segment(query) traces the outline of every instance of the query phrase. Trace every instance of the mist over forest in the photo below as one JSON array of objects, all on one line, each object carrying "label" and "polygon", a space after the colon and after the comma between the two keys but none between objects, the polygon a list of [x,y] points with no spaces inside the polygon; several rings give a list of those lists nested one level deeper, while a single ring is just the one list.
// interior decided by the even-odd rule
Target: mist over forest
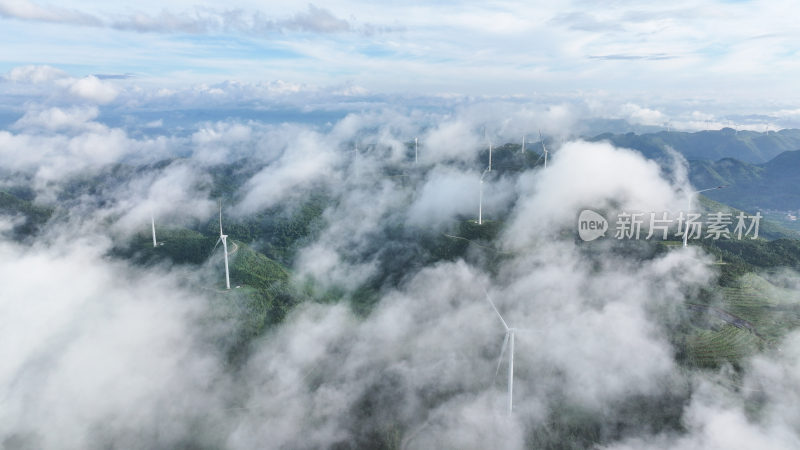
[{"label": "mist over forest", "polygon": [[319,3],[183,0],[129,4],[76,0],[65,6],[36,0],[0,0],[0,380],[0,448],[11,450],[72,449],[683,449],[800,449],[800,127],[797,4],[771,0],[675,0],[671,2],[372,2],[341,0]]},{"label": "mist over forest", "polygon": [[[582,242],[576,235],[576,214],[587,207],[610,216],[623,211],[682,212],[693,190],[688,159],[667,143],[658,155],[616,144],[614,138],[572,135],[569,114],[542,107],[516,112],[501,103],[476,106],[446,114],[378,108],[325,124],[279,123],[234,119],[195,122],[180,131],[105,124],[101,106],[31,104],[0,135],[3,174],[0,232],[2,350],[0,432],[5,448],[493,448],[794,448],[798,443],[795,388],[798,359],[798,248],[795,231],[765,220],[761,239],[693,242],[613,239],[613,228],[597,242]],[[508,411],[509,351],[504,323],[514,329],[513,413]],[[494,108],[511,118],[503,129],[476,111]],[[230,264],[230,290],[225,287],[219,208]],[[660,132],[664,141],[692,138],[691,132]],[[543,132],[522,131],[532,117],[547,125]],[[703,197],[696,203],[711,212],[719,204]],[[767,134],[743,131],[747,143]]]}]

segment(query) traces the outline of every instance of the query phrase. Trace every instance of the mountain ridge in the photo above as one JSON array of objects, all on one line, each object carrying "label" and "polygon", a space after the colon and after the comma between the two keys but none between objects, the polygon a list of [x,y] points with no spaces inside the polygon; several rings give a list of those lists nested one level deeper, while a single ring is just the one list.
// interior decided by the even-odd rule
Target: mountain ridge
[{"label": "mountain ridge", "polygon": [[744,130],[738,131],[731,128],[724,128],[720,130],[708,130],[696,132],[663,131],[655,133],[637,134],[633,133],[619,134],[605,133],[586,139],[593,142],[600,141],[608,141],[617,146],[634,149],[651,159],[669,158],[669,147],[682,154],[687,160],[710,160],[715,161],[725,158],[733,158],[753,164],[763,164],[773,159],[784,151],[800,150],[800,129],[786,129],[778,131],[757,132]]},{"label": "mountain ridge", "polygon": [[698,160],[690,161],[690,181],[698,188],[715,185],[727,185],[728,188],[707,192],[708,197],[740,209],[751,211],[759,209],[790,211],[800,210],[800,150],[783,152],[764,164],[752,164],[731,158],[724,158],[716,161]]}]

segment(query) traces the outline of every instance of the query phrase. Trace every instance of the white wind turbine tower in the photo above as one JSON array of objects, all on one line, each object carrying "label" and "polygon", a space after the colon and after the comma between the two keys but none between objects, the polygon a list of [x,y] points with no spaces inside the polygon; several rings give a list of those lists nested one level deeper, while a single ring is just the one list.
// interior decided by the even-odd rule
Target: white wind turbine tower
[{"label": "white wind turbine tower", "polygon": [[544,166],[545,170],[547,168],[547,164],[548,152],[547,150],[540,130],[539,131],[539,136],[543,150],[544,156]]},{"label": "white wind turbine tower", "polygon": [[153,248],[157,247],[156,231],[155,226],[154,220],[154,216],[151,212],[151,224],[152,232]]},{"label": "white wind turbine tower", "polygon": [[479,204],[479,211],[478,224],[482,226],[482,206],[483,188],[484,178],[487,173],[490,169],[491,168],[484,170],[480,178]]},{"label": "white wind turbine tower", "polygon": [[488,171],[491,171],[492,169],[492,144],[490,140],[489,145],[489,154]]},{"label": "white wind turbine tower", "polygon": [[525,152],[525,141],[526,137],[527,136],[523,135],[522,142],[521,153],[524,154]]},{"label": "white wind turbine tower", "polygon": [[220,237],[214,247],[221,241],[223,245],[224,258],[225,272],[226,285],[226,289],[230,289],[229,265],[228,264],[227,239],[227,235],[223,234],[222,225],[221,200],[220,200],[219,214]]},{"label": "white wind turbine tower", "polygon": [[505,328],[505,336],[498,363],[495,375],[495,379],[497,377],[507,345],[509,346],[508,373],[508,395],[507,404],[509,413],[513,413],[513,391],[514,369],[514,354],[515,334],[518,329],[508,326],[486,290],[484,289],[486,297]]}]

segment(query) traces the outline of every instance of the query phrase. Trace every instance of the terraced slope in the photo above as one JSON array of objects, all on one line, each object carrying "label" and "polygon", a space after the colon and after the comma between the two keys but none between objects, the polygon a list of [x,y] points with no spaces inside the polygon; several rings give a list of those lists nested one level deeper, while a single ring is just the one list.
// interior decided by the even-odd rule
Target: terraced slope
[{"label": "terraced slope", "polygon": [[726,362],[734,363],[762,348],[774,345],[782,337],[792,330],[800,327],[800,293],[789,287],[779,286],[756,274],[750,273],[743,276],[732,286],[720,288],[718,297],[705,304],[686,304],[693,313],[695,321],[685,340],[687,357],[691,364],[706,367],[714,367]]}]

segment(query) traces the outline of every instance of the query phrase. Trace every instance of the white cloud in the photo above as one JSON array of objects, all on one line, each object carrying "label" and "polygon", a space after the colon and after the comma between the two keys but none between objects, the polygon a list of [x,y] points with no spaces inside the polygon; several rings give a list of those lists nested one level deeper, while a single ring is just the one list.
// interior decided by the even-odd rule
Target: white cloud
[{"label": "white cloud", "polygon": [[18,120],[13,124],[13,128],[19,129],[34,128],[42,129],[51,131],[64,130],[72,130],[85,129],[93,125],[96,130],[103,129],[102,125],[96,123],[90,124],[98,115],[99,110],[95,107],[74,107],[67,109],[54,107],[40,110],[29,110]]},{"label": "white cloud", "polygon": [[72,82],[69,86],[68,91],[72,94],[79,98],[100,104],[104,104],[109,103],[115,99],[118,94],[117,90],[109,84],[98,79],[97,77],[91,75]]},{"label": "white cloud", "polygon": [[627,103],[622,106],[621,114],[631,123],[636,124],[660,126],[663,125],[666,120],[666,116],[657,110],[644,107],[631,103]]},{"label": "white cloud", "polygon": [[113,185],[107,186],[103,194],[107,200],[107,205],[99,214],[107,223],[111,223],[109,234],[125,238],[138,231],[153,218],[159,226],[193,225],[210,217],[216,210],[216,203],[209,199],[211,180],[201,169],[186,161],[177,160],[161,170],[145,173],[119,186]]},{"label": "white cloud", "polygon": [[[25,442],[38,447],[87,448],[104,441],[126,442],[126,446],[150,442],[150,446],[174,446],[186,437],[185,424],[221,406],[214,392],[214,381],[223,374],[215,356],[202,350],[194,321],[204,313],[197,297],[182,291],[177,281],[186,274],[150,273],[102,259],[101,255],[108,241],[95,234],[91,239],[79,236],[70,244],[47,248],[23,249],[4,242],[0,243],[1,271],[10,277],[0,288],[1,335],[0,348],[5,359],[0,371],[0,393],[4,400],[0,415],[0,442]],[[154,434],[137,432],[145,429],[153,430]]]},{"label": "white cloud", "polygon": [[655,162],[647,160],[640,154],[630,150],[616,148],[606,143],[589,143],[581,141],[573,141],[565,144],[554,154],[547,170],[525,174],[520,179],[519,189],[522,193],[523,199],[513,223],[509,224],[506,244],[522,250],[543,236],[551,235],[564,227],[571,227],[582,209],[588,208],[598,211],[606,209],[623,210],[630,212],[648,212],[679,211],[683,202],[679,194],[680,186],[674,186],[661,177],[661,169]]},{"label": "white cloud", "polygon": [[98,167],[117,161],[129,148],[125,133],[117,129],[108,129],[104,127],[99,130],[80,134],[70,137],[61,135],[45,136],[26,134],[14,134],[0,130],[0,153],[3,157],[4,167],[20,170],[36,169],[37,177],[43,183],[63,179],[89,167]]},{"label": "white cloud", "polygon": [[[798,7],[791,2],[756,1],[727,3],[721,8],[710,2],[677,1],[667,5],[618,2],[601,8],[577,0],[557,5],[509,3],[422,4],[374,7],[359,1],[339,3],[330,7],[279,2],[266,11],[250,1],[236,1],[222,9],[184,2],[170,8],[151,2],[138,3],[136,10],[100,7],[92,2],[77,3],[82,15],[98,18],[112,42],[130,42],[130,29],[160,36],[138,37],[136,54],[107,48],[108,41],[93,42],[97,33],[81,34],[79,44],[62,43],[35,30],[35,23],[19,24],[31,48],[45,49],[46,59],[91,67],[134,66],[134,72],[171,80],[178,86],[187,78],[197,83],[207,78],[261,80],[265,77],[301,84],[353,84],[369,92],[444,93],[515,95],[556,91],[580,96],[603,91],[626,97],[621,103],[633,101],[633,92],[678,103],[690,96],[712,98],[719,102],[767,99],[797,103],[795,98],[787,99],[798,64],[786,56],[795,53],[798,31],[788,19]],[[54,6],[26,1],[5,4],[7,16],[39,20],[59,20],[70,15]],[[214,39],[175,40],[173,33],[196,33],[214,35]],[[249,50],[253,38],[266,47],[260,56]],[[387,30],[400,30],[404,39],[397,39]],[[266,67],[260,61],[265,55],[270,59]],[[641,108],[654,109],[652,105],[639,102]],[[74,17],[64,21],[81,23]]]},{"label": "white cloud", "polygon": [[186,144],[185,140],[164,136],[137,139],[130,137],[125,130],[106,126],[96,121],[98,110],[96,106],[75,106],[68,108],[51,107],[46,109],[33,104],[20,119],[13,124],[13,132],[0,130],[0,157],[4,169],[30,174],[32,186],[43,199],[53,200],[62,182],[82,172],[96,173],[109,165],[126,159],[138,162],[150,162],[172,157]]},{"label": "white cloud", "polygon": [[422,144],[425,149],[421,157],[424,163],[437,163],[451,159],[462,160],[468,160],[474,158],[478,149],[485,145],[488,149],[488,143],[481,140],[475,133],[469,123],[459,120],[440,122],[422,138]]},{"label": "white cloud", "polygon": [[0,3],[0,16],[20,19],[24,20],[37,21],[60,23],[69,23],[79,25],[98,26],[101,22],[95,16],[75,10],[49,6],[44,7],[27,0],[2,0]]},{"label": "white cloud", "polygon": [[59,69],[45,65],[27,65],[13,68],[5,78],[11,81],[27,83],[44,83],[59,79],[68,77],[67,73]]},{"label": "white cloud", "polygon": [[[459,215],[472,215],[477,217],[480,173],[465,173],[451,168],[434,168],[428,175],[426,183],[419,189],[413,202],[409,208],[407,220],[409,224],[427,229],[438,229],[446,225],[452,225],[452,221]],[[487,205],[491,203],[487,200]]]},{"label": "white cloud", "polygon": [[[195,5],[190,9],[177,12],[162,9],[160,13],[154,14],[142,11],[100,15],[74,9],[61,8],[48,5],[40,5],[28,0],[1,0],[0,5],[0,16],[23,20],[111,28],[141,32],[205,34],[224,32],[242,33],[256,35],[289,31],[309,33],[339,33],[353,31],[357,28],[350,21],[339,17],[330,11],[309,3],[306,10],[297,12],[287,17],[273,19],[260,10],[249,11],[239,8],[221,10]],[[379,27],[366,23],[360,27],[365,34],[389,30],[384,27]]]},{"label": "white cloud", "polygon": [[285,18],[271,18],[261,11],[246,11],[242,9],[230,9],[222,11],[209,8],[196,7],[191,10],[179,13],[163,10],[158,15],[141,12],[127,15],[120,15],[113,20],[110,26],[117,29],[147,32],[173,33],[180,32],[193,34],[227,32],[250,34],[256,36],[290,31],[312,33],[339,33],[352,31],[354,28],[349,21],[338,17],[328,10],[309,3],[306,11],[302,11]]},{"label": "white cloud", "polygon": [[298,135],[295,141],[288,144],[281,156],[256,174],[249,180],[245,189],[246,194],[237,207],[240,211],[253,211],[280,203],[297,196],[303,196],[316,184],[326,184],[334,181],[336,173],[333,167],[336,162],[335,153],[317,136]]},{"label": "white cloud", "polygon": [[[143,170],[113,172],[114,179],[76,197],[64,223],[56,223],[29,249],[5,241],[10,219],[0,219],[0,272],[9,276],[0,286],[0,353],[8,355],[0,370],[0,441],[36,446],[212,447],[253,448],[266,442],[279,447],[369,445],[377,435],[415,448],[458,447],[524,448],[531,435],[566,439],[552,422],[573,411],[593,426],[617,425],[632,401],[653,409],[686,394],[685,432],[647,437],[649,422],[635,422],[644,434],[619,445],[701,448],[744,443],[757,447],[791,446],[797,443],[797,342],[789,341],[784,356],[755,359],[746,365],[742,385],[769,400],[761,424],[736,403],[718,400],[743,394],[717,392],[699,383],[690,388],[688,370],[678,367],[669,337],[671,322],[685,297],[711,283],[712,267],[700,251],[676,249],[643,261],[597,247],[587,251],[559,231],[574,228],[574,219],[583,206],[662,211],[684,206],[684,177],[664,179],[658,166],[635,153],[602,143],[570,142],[554,150],[548,169],[488,176],[485,186],[486,211],[510,212],[501,239],[506,246],[502,257],[487,263],[489,249],[470,245],[463,258],[429,263],[436,245],[419,245],[419,231],[434,238],[460,215],[476,215],[478,179],[475,152],[485,144],[477,125],[486,123],[488,136],[520,138],[540,126],[552,133],[578,122],[572,106],[557,102],[553,108],[467,99],[464,107],[442,113],[376,109],[349,115],[331,126],[275,125],[232,119],[191,124],[172,135],[145,137],[99,122],[99,107],[31,106],[12,132],[0,131],[0,156],[5,169],[34,172],[35,188],[54,186],[72,176],[97,174],[118,161],[128,167],[180,154],[183,158]],[[208,285],[200,268],[134,267],[107,255],[112,240],[145,228],[151,213],[169,223],[204,221],[214,209],[208,165],[247,158],[241,173],[253,174],[233,196],[242,215],[277,205],[282,213],[303,202],[315,187],[326,198],[323,215],[294,260],[293,275],[315,287],[340,289],[344,298],[339,304],[304,303],[250,346],[241,366],[230,366],[216,351],[216,316],[204,316]],[[505,414],[505,379],[493,382],[504,329],[483,295],[486,287],[506,319],[520,330],[515,342],[515,416]],[[376,298],[371,310],[357,317],[345,302],[366,290]],[[233,98],[248,89],[233,84],[196,88],[205,95]],[[414,136],[423,136],[420,165],[414,165],[407,145]],[[387,273],[403,278],[361,290],[365,283]],[[221,299],[224,305],[236,304],[236,292]]]},{"label": "white cloud", "polygon": [[794,405],[798,400],[798,393],[794,386],[797,381],[798,357],[798,333],[793,333],[780,343],[782,354],[776,353],[756,356],[745,364],[740,386],[731,386],[724,370],[715,377],[697,376],[694,381],[695,387],[690,403],[684,408],[682,420],[687,433],[635,437],[605,448],[617,450],[643,449],[647,450],[668,449],[690,450],[699,449],[721,450],[726,449],[749,449],[754,448],[791,449],[800,447],[800,437],[796,431],[800,421]]}]

